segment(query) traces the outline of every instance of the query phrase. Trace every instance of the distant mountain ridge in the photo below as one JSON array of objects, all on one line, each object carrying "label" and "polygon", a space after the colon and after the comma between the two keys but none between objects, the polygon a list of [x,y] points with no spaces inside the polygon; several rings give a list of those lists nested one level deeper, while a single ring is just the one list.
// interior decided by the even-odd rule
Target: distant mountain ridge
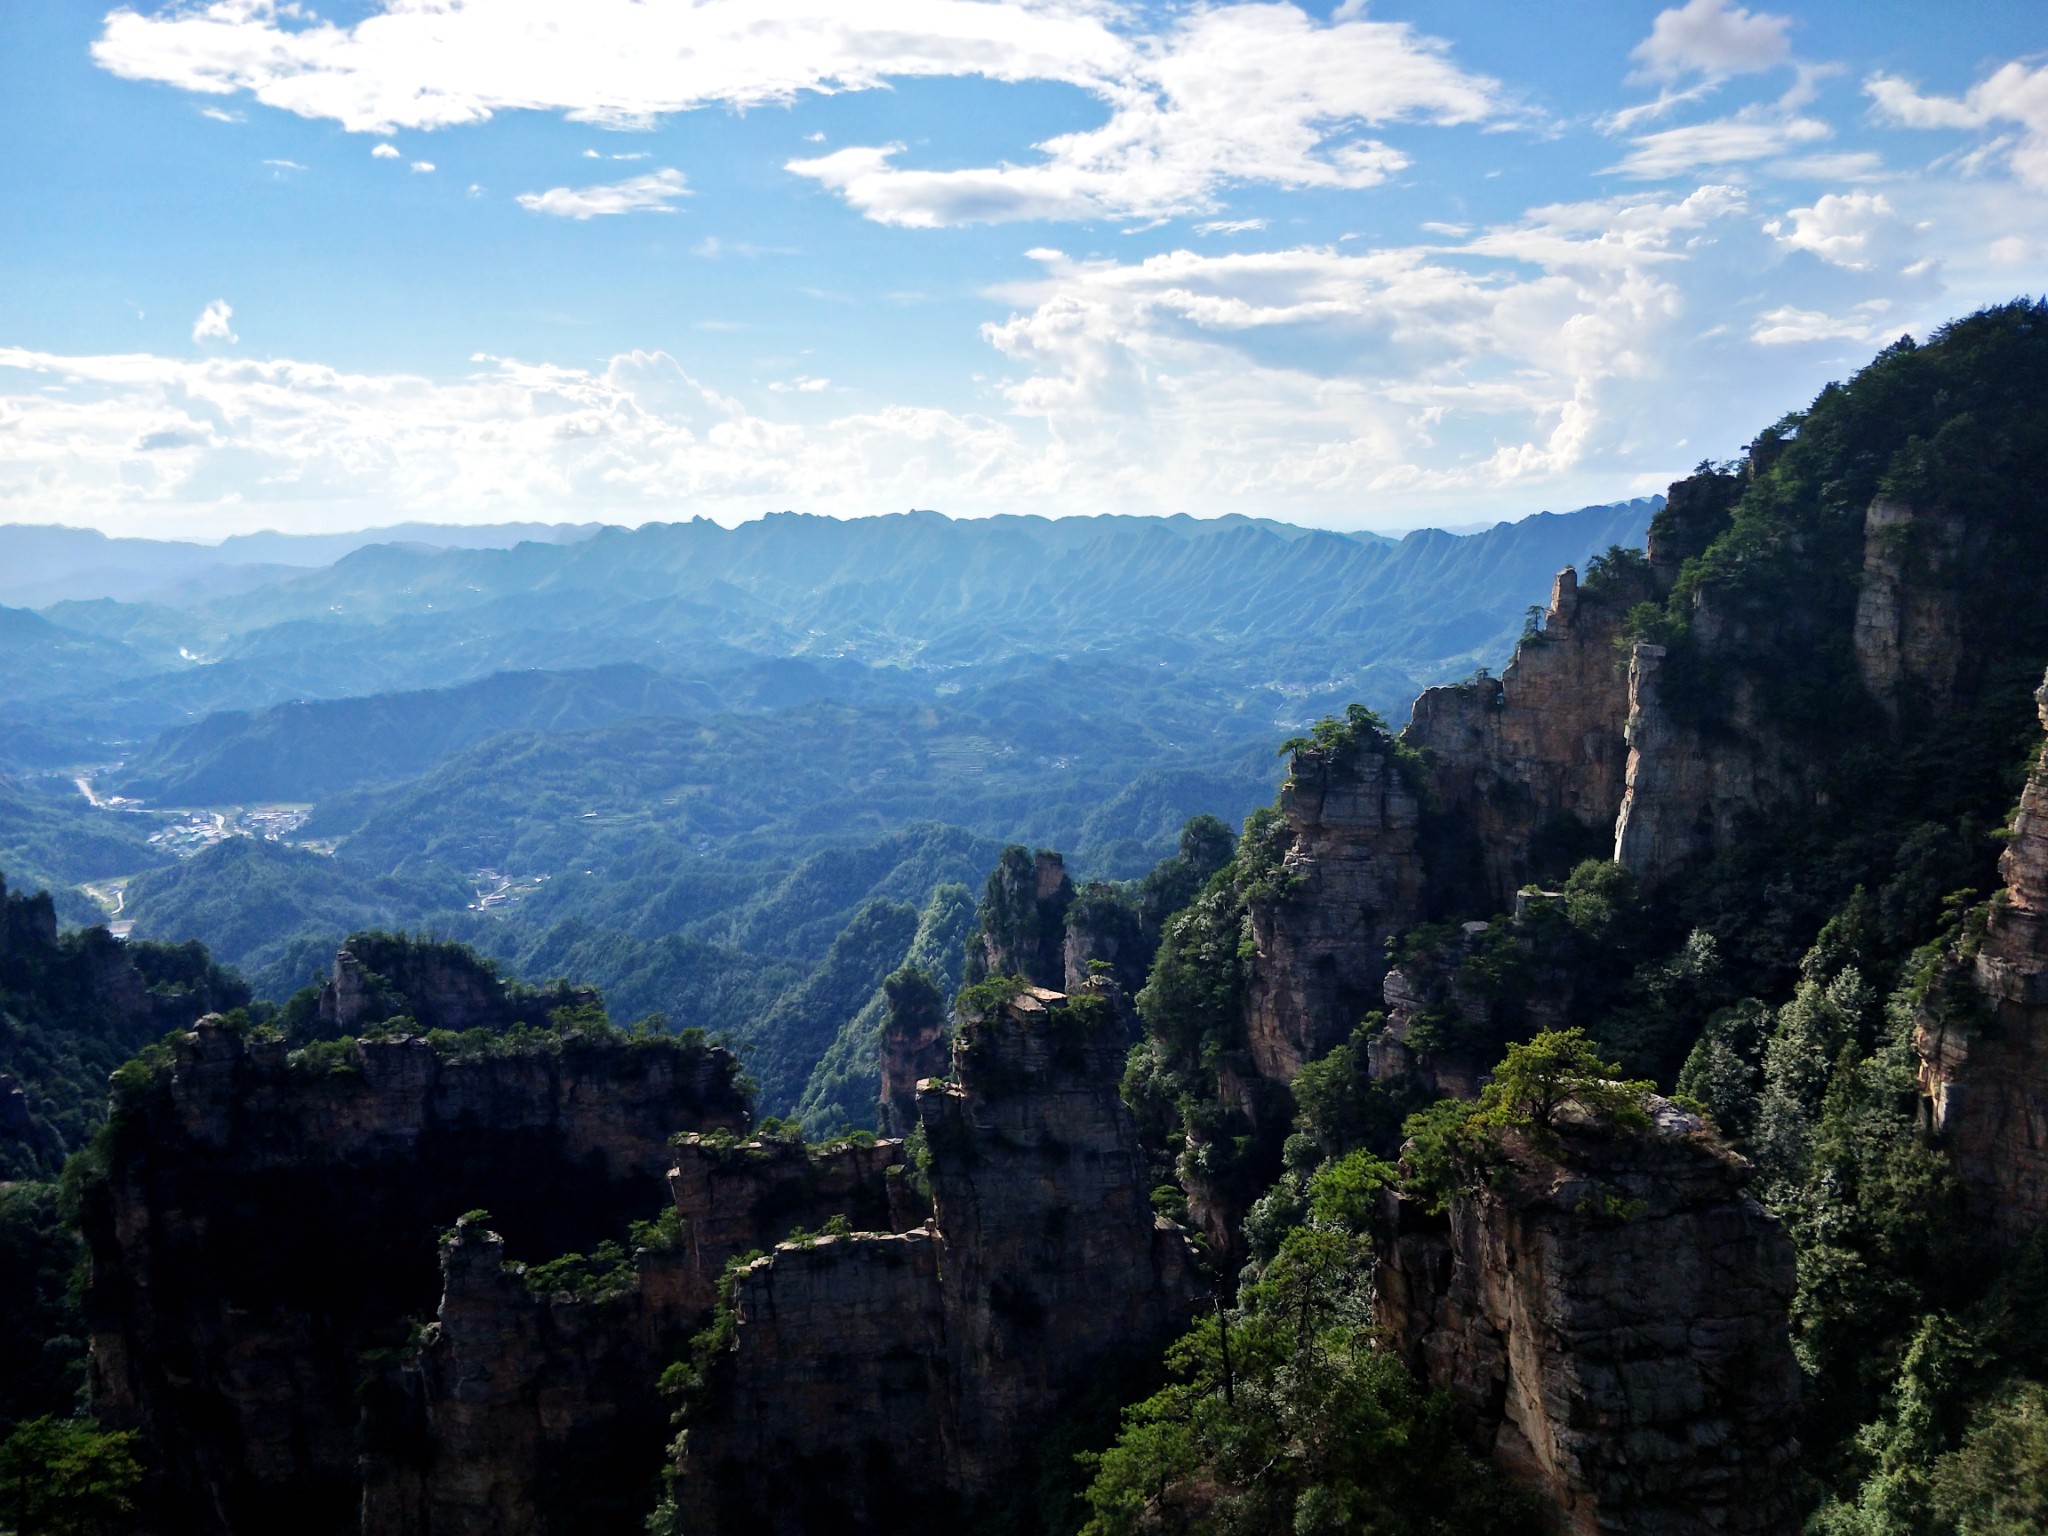
[{"label": "distant mountain ridge", "polygon": [[600,525],[523,523],[472,525],[407,523],[347,533],[298,535],[268,531],[232,536],[216,543],[107,536],[99,531],[54,524],[0,524],[0,605],[38,607],[69,599],[154,597],[237,570],[256,568],[264,577],[289,569],[326,565],[367,544],[416,543],[440,546],[493,547],[527,541],[558,543],[589,536]]}]

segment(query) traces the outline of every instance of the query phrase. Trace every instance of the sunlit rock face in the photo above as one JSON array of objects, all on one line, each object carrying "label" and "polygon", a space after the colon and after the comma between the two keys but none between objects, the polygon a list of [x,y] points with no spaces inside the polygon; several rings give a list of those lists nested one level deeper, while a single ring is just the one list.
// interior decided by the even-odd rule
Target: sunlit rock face
[{"label": "sunlit rock face", "polygon": [[1449,1393],[1474,1441],[1511,1477],[1538,1493],[1558,1528],[1577,1536],[1703,1536],[1709,1533],[1781,1533],[1794,1527],[1800,1376],[1788,1341],[1787,1308],[1795,1283],[1792,1245],[1780,1225],[1746,1191],[1749,1166],[1719,1145],[1697,1117],[1653,1099],[1653,1129],[1623,1136],[1569,1129],[1548,1148],[1517,1137],[1504,1143],[1503,1177],[1431,1217],[1417,1202],[1390,1201],[1378,1280],[1379,1316],[1392,1341],[1428,1383]]},{"label": "sunlit rock face", "polygon": [[1626,662],[1617,645],[1628,610],[1656,594],[1650,570],[1633,567],[1583,589],[1573,568],[1559,572],[1540,629],[1525,638],[1500,676],[1426,690],[1417,700],[1403,741],[1429,754],[1428,780],[1433,813],[1429,842],[1434,906],[1472,911],[1507,911],[1523,883],[1560,874],[1578,857],[1607,852],[1622,799],[1628,755],[1629,680]]},{"label": "sunlit rock face", "polygon": [[[1931,1127],[1963,1180],[1975,1214],[2009,1239],[2020,1240],[2048,1218],[2048,751],[2043,752],[2026,784],[1999,867],[2005,884],[1984,915],[1980,937],[1967,931],[1930,987],[1916,1021],[1915,1044]],[[2048,729],[2048,679],[2035,696],[2044,729]]]}]

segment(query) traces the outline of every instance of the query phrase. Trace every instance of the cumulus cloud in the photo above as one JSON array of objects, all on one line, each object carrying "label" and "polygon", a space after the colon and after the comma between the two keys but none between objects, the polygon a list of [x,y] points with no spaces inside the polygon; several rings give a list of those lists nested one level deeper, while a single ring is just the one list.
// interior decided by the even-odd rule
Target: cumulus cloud
[{"label": "cumulus cloud", "polygon": [[1823,195],[1810,207],[1792,209],[1783,220],[1772,220],[1763,226],[1785,249],[1806,251],[1831,265],[1857,271],[1870,271],[1888,256],[1894,255],[1907,234],[1906,226],[1884,193],[1855,192]]},{"label": "cumulus cloud", "polygon": [[422,160],[412,162],[410,166],[411,171],[418,174],[430,174],[436,171],[436,165],[432,162]]},{"label": "cumulus cloud", "polygon": [[904,145],[854,146],[824,156],[790,161],[787,169],[820,182],[878,222],[917,227],[1028,219],[1157,218],[1211,210],[1218,188],[1235,183],[1354,189],[1374,186],[1408,165],[1407,155],[1362,131],[1403,120],[1450,124],[1485,121],[1507,110],[1497,84],[1458,69],[1440,46],[1401,24],[1349,19],[1320,24],[1291,4],[1246,4],[1199,11],[1182,19],[1154,48],[1129,58],[1118,76],[1093,85],[1112,110],[1104,125],[1043,141],[1040,162],[931,172],[897,165]]},{"label": "cumulus cloud", "polygon": [[1790,61],[1789,17],[1747,10],[1723,0],[1687,0],[1687,4],[1658,13],[1649,36],[1631,52],[1644,77],[1672,80],[1689,74],[1722,77],[1767,70]]},{"label": "cumulus cloud", "polygon": [[401,158],[401,153],[395,146],[387,142],[382,142],[373,147],[371,154],[373,158],[382,159],[396,159]]},{"label": "cumulus cloud", "polygon": [[1988,146],[1989,158],[2004,158],[2017,178],[2038,190],[2048,191],[2048,64],[2031,69],[2016,61],[2003,66],[1959,98],[1921,94],[1915,86],[1895,76],[1874,75],[1864,84],[1879,118],[1906,127],[1929,129],[1984,129],[2007,123],[2017,129]]},{"label": "cumulus cloud", "polygon": [[1221,256],[1179,251],[1137,262],[1078,261],[1041,249],[1044,279],[1013,291],[1019,312],[984,329],[993,346],[1026,370],[1005,388],[1015,414],[1043,422],[1058,455],[1136,498],[1287,498],[1507,487],[1566,474],[1618,439],[1658,355],[1658,342],[1683,310],[1680,291],[1659,272],[1684,260],[1683,239],[1744,209],[1741,192],[1715,186],[1681,200],[1623,199],[1552,206],[1452,245],[1347,252],[1323,246]]},{"label": "cumulus cloud", "polygon": [[216,299],[207,304],[196,319],[191,332],[191,338],[195,343],[218,340],[231,343],[238,342],[239,338],[231,328],[232,307],[225,301]]},{"label": "cumulus cloud", "polygon": [[672,212],[676,201],[690,193],[685,176],[677,170],[667,168],[616,183],[573,189],[559,186],[542,193],[520,193],[515,201],[530,211],[581,220],[637,212]]}]

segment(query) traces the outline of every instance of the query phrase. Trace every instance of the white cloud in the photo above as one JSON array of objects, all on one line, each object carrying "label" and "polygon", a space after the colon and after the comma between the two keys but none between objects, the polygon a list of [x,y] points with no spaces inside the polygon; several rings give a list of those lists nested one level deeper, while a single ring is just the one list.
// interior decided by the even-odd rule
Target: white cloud
[{"label": "white cloud", "polygon": [[1740,113],[1733,117],[1659,131],[1637,137],[1629,154],[1609,170],[1640,179],[1665,179],[1713,172],[1726,167],[1777,158],[1801,146],[1827,140],[1833,133],[1826,123],[1812,117],[1788,117],[1759,113]]},{"label": "white cloud", "polygon": [[2048,191],[2048,63],[2033,69],[2013,61],[1975,85],[1961,98],[1923,95],[1910,83],[1892,76],[1874,75],[1864,84],[1879,117],[1902,126],[1927,129],[1981,129],[2009,122],[2020,131],[1988,147],[1991,157],[2004,157],[2016,178],[2039,190]]},{"label": "white cloud", "polygon": [[191,338],[195,343],[216,340],[232,343],[240,341],[231,328],[232,307],[225,301],[216,299],[207,304],[195,321],[191,333]]},{"label": "white cloud", "polygon": [[1482,491],[1567,475],[1596,453],[1614,451],[1646,395],[1638,380],[1653,376],[1683,299],[1659,271],[1685,260],[1680,241],[1746,206],[1734,188],[1704,188],[1686,200],[1624,199],[1549,207],[1457,245],[1350,252],[1324,247],[1217,256],[1180,251],[1129,264],[1072,260],[1051,249],[1033,252],[1046,277],[1007,292],[1021,307],[1006,321],[984,327],[992,345],[1026,370],[1004,387],[1015,414],[1042,422],[1062,472],[1155,504],[1394,496],[1429,491]]},{"label": "white cloud", "polygon": [[617,183],[574,189],[559,186],[542,193],[518,194],[516,201],[530,211],[583,220],[598,216],[643,212],[672,212],[675,201],[689,194],[686,178],[677,170],[667,168]]},{"label": "white cloud", "polygon": [[401,158],[401,153],[395,146],[387,142],[383,142],[374,146],[371,152],[372,158],[383,159],[396,159]]},{"label": "white cloud", "polygon": [[1811,207],[1791,209],[1785,220],[1773,220],[1763,226],[1786,249],[1807,251],[1831,265],[1857,271],[1872,271],[1883,259],[1896,257],[1906,235],[1906,227],[1884,193],[1855,192],[1823,195]]},{"label": "white cloud", "polygon": [[309,168],[304,165],[288,159],[266,158],[261,163],[265,165],[282,170],[299,171],[304,171]]},{"label": "white cloud", "polygon": [[397,509],[468,520],[526,510],[641,519],[700,511],[730,519],[793,505],[871,512],[966,498],[988,481],[1023,500],[1037,497],[1036,454],[1012,425],[965,413],[900,406],[851,414],[810,429],[753,415],[658,352],[624,353],[594,371],[479,356],[469,376],[445,383],[407,374],[358,374],[298,361],[181,360],[149,355],[61,356],[0,347],[0,380],[25,384],[0,394],[0,427],[9,449],[0,466],[0,517],[52,513],[112,528],[363,527]]},{"label": "white cloud", "polygon": [[212,120],[231,124],[245,121],[245,113],[209,106],[200,109],[201,115]]},{"label": "white cloud", "polygon": [[212,0],[147,15],[126,7],[112,11],[91,51],[98,64],[118,75],[215,95],[246,93],[268,106],[374,133],[474,123],[510,109],[561,112],[579,121],[637,128],[664,114],[713,105],[747,107],[792,101],[800,94],[872,89],[892,78],[976,75],[1000,81],[1055,80],[1092,86],[1119,77],[1138,51],[1109,26],[1110,12],[1089,0],[895,0],[884,15],[867,18],[840,0],[710,0],[652,6],[635,0],[468,0],[467,4],[388,0],[348,26],[320,19],[301,7],[268,0]]},{"label": "white cloud", "polygon": [[922,226],[1033,217],[1153,217],[1210,210],[1218,186],[1250,180],[1294,187],[1369,187],[1406,166],[1406,156],[1361,131],[1394,122],[1468,123],[1497,118],[1507,110],[1498,85],[1453,65],[1443,46],[1403,24],[1362,20],[1352,7],[1324,25],[1287,0],[1256,0],[1186,13],[1156,36],[1136,29],[1142,13],[1098,0],[894,0],[884,15],[831,0],[704,0],[653,6],[633,0],[394,0],[347,27],[273,0],[214,0],[154,15],[114,10],[92,52],[113,73],[217,95],[246,92],[267,105],[374,133],[472,123],[506,110],[543,110],[616,126],[648,126],[662,115],[714,104],[744,107],[934,75],[1068,83],[1095,94],[1109,110],[1105,124],[1042,143],[1043,162],[934,172],[891,164],[899,146],[859,147],[791,164],[883,222]]},{"label": "white cloud", "polygon": [[1790,61],[1789,17],[1747,10],[1723,0],[1688,0],[1685,5],[1658,13],[1649,36],[1631,53],[1645,77],[1671,80],[1691,73],[1720,77],[1767,70]]},{"label": "white cloud", "polygon": [[[1685,243],[1716,225],[1741,226],[1742,194],[1711,187],[1682,200],[1643,196],[1546,208],[1457,244],[1362,251],[1324,247],[1209,255],[1182,250],[1125,265],[1035,251],[1041,274],[1007,293],[1013,312],[984,332],[1009,375],[991,386],[996,412],[888,406],[800,424],[756,414],[659,353],[627,353],[594,370],[480,357],[465,378],[349,373],[308,361],[61,356],[0,348],[0,516],[53,516],[105,526],[356,526],[393,515],[482,517],[555,512],[633,519],[703,512],[728,519],[784,505],[847,513],[932,504],[961,512],[1029,509],[1055,500],[1071,510],[1290,508],[1351,518],[1409,497],[1494,497],[1608,466],[1651,401],[1684,306]],[[821,372],[777,381],[770,398],[839,399]]]},{"label": "white cloud", "polygon": [[423,160],[411,162],[410,168],[412,172],[420,174],[430,174],[436,171],[435,163]]},{"label": "white cloud", "polygon": [[1268,227],[1269,220],[1262,218],[1248,218],[1236,220],[1216,220],[1199,223],[1194,226],[1196,233],[1204,235],[1232,235],[1260,231]]},{"label": "white cloud", "polygon": [[1348,19],[1320,25],[1291,4],[1241,4],[1188,14],[1149,51],[1129,60],[1121,77],[1095,86],[1112,111],[1105,125],[1044,141],[1042,162],[942,171],[898,167],[902,144],[850,147],[821,157],[791,160],[787,168],[833,189],[873,220],[912,228],[1024,219],[1159,218],[1211,210],[1217,189],[1235,183],[1354,189],[1376,185],[1408,165],[1407,155],[1360,131],[1404,120],[1456,125],[1493,119],[1507,110],[1497,85],[1452,65],[1441,47],[1401,24]]},{"label": "white cloud", "polygon": [[1877,326],[1868,318],[1833,317],[1824,313],[1786,305],[1758,316],[1750,332],[1750,339],[1759,345],[1770,346],[1797,344],[1827,340],[1869,341],[1877,332]]},{"label": "white cloud", "polygon": [[1881,156],[1870,151],[1841,151],[1799,156],[1773,161],[1766,168],[1771,174],[1785,178],[1821,181],[1869,181],[1882,178],[1886,172]]}]

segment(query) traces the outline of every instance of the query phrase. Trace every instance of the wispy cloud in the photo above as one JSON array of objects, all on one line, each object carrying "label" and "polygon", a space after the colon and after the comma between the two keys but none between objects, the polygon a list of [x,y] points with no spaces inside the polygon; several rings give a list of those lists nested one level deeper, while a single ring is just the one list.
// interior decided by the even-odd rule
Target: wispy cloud
[{"label": "wispy cloud", "polygon": [[1864,85],[1879,118],[1906,127],[1926,129],[1983,129],[2009,123],[2019,131],[1987,147],[1987,158],[2005,159],[2015,176],[2036,189],[2048,191],[2048,63],[2031,69],[2020,62],[2006,64],[1958,98],[1923,94],[1902,78],[1880,74],[1871,76]]},{"label": "wispy cloud", "polygon": [[667,168],[616,183],[573,189],[561,186],[541,193],[520,193],[515,200],[529,211],[582,220],[595,217],[642,212],[673,212],[675,201],[690,194],[686,178],[677,170]]},{"label": "wispy cloud", "polygon": [[1776,346],[1835,340],[1866,342],[1877,333],[1877,327],[1869,317],[1855,318],[1831,316],[1825,313],[1783,305],[1759,316],[1751,329],[1750,339],[1759,345]]},{"label": "wispy cloud", "polygon": [[1608,170],[1639,179],[1658,180],[1708,173],[1730,166],[1777,159],[1801,147],[1831,139],[1833,131],[1828,124],[1814,117],[1787,117],[1760,111],[1659,131],[1634,138],[1632,150]]},{"label": "wispy cloud", "polygon": [[436,165],[432,162],[421,160],[410,163],[410,170],[417,174],[433,174],[436,170]]},{"label": "wispy cloud", "polygon": [[1233,235],[1264,230],[1270,222],[1264,218],[1247,218],[1234,220],[1215,220],[1199,223],[1194,226],[1196,233],[1204,235]]},{"label": "wispy cloud", "polygon": [[245,113],[211,106],[199,109],[202,116],[215,121],[231,124],[245,122]]},{"label": "wispy cloud", "polygon": [[299,171],[305,171],[309,167],[289,159],[273,158],[266,158],[260,163],[280,170]]},{"label": "wispy cloud", "polygon": [[190,338],[196,343],[212,341],[238,342],[239,338],[231,328],[232,308],[226,301],[217,299],[207,304],[194,322]]}]

